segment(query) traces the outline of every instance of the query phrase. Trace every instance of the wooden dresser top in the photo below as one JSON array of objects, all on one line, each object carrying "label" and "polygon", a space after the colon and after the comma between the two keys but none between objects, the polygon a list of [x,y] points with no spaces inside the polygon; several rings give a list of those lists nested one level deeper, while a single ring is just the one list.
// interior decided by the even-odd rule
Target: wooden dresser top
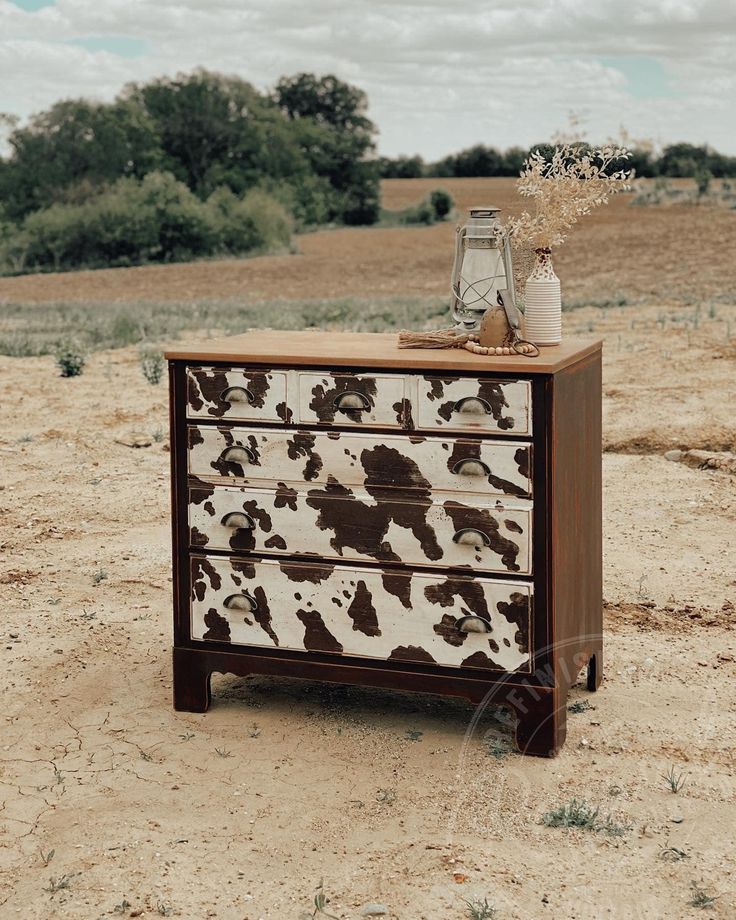
[{"label": "wooden dresser top", "polygon": [[601,339],[574,337],[566,338],[561,345],[542,348],[538,358],[525,358],[518,356],[479,356],[462,349],[398,349],[398,333],[371,333],[308,331],[255,330],[242,334],[219,339],[205,340],[198,344],[171,348],[166,351],[166,359],[206,363],[211,361],[294,367],[350,367],[400,369],[409,372],[416,370],[542,374],[553,374],[602,349]]}]

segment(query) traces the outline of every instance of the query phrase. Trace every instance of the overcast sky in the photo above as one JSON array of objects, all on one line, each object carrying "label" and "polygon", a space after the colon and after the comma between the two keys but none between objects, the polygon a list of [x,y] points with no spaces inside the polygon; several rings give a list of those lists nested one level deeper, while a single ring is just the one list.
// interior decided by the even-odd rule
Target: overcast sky
[{"label": "overcast sky", "polygon": [[126,82],[203,67],[240,75],[265,90],[280,76],[304,70],[336,75],[363,88],[369,96],[369,113],[379,128],[379,152],[389,155],[418,152],[430,160],[480,141],[502,148],[544,141],[567,124],[569,112],[577,112],[591,141],[613,136],[623,125],[634,138],[648,138],[662,144],[680,140],[709,144],[724,152],[736,154],[736,0],[11,0],[0,0],[0,110],[26,117],[63,97],[112,98]]}]

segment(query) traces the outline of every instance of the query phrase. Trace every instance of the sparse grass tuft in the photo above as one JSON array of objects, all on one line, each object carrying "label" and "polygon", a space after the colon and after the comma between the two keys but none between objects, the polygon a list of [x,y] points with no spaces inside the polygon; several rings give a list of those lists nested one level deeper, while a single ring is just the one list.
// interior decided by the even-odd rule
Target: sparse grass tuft
[{"label": "sparse grass tuft", "polygon": [[92,580],[94,585],[98,585],[104,580],[108,578],[107,572],[103,569],[98,569],[93,575]]},{"label": "sparse grass tuft", "polygon": [[699,886],[697,882],[693,881],[691,883],[692,896],[688,904],[694,908],[705,909],[709,909],[713,907],[718,897],[717,895],[711,895],[704,889]]},{"label": "sparse grass tuft", "polygon": [[215,748],[215,753],[219,756],[223,758],[228,758],[233,756],[230,751],[223,747],[224,748]]},{"label": "sparse grass tuft", "polygon": [[660,852],[660,859],[666,861],[675,862],[690,858],[689,854],[685,851],[677,847],[663,847]]},{"label": "sparse grass tuft", "polygon": [[420,740],[423,736],[423,732],[421,730],[411,729],[407,730],[405,736],[407,740],[415,742]]},{"label": "sparse grass tuft", "polygon": [[543,823],[549,827],[574,827],[589,830],[595,830],[597,823],[599,811],[598,807],[594,808],[588,804],[573,798],[570,802],[548,812],[543,815]]},{"label": "sparse grass tuft", "polygon": [[568,712],[575,714],[579,714],[596,708],[586,699],[582,699],[574,702],[568,706]]},{"label": "sparse grass tuft", "polygon": [[489,904],[487,898],[482,899],[463,899],[467,909],[466,912],[469,920],[496,920],[498,915],[495,907]]},{"label": "sparse grass tuft", "polygon": [[599,819],[600,808],[574,798],[568,803],[560,806],[544,814],[542,820],[545,826],[552,827],[558,827],[577,828],[605,834],[612,837],[622,837],[631,829],[629,825],[618,823],[609,815],[604,819]]},{"label": "sparse grass tuft", "polygon": [[40,853],[41,859],[43,863],[44,867],[47,867],[53,858],[56,850],[52,849],[45,854],[41,849]]},{"label": "sparse grass tuft", "polygon": [[325,917],[331,918],[331,920],[340,920],[333,915],[328,913],[325,909],[329,901],[329,899],[324,890],[324,881],[322,878],[316,888],[316,889],[313,901],[314,905],[314,910],[312,916],[313,920],[319,915]]},{"label": "sparse grass tuft", "polygon": [[684,787],[686,780],[686,774],[682,773],[676,774],[674,766],[671,766],[669,770],[663,777],[668,787],[672,793],[676,794]]},{"label": "sparse grass tuft", "polygon": [[486,751],[487,755],[497,760],[502,760],[511,753],[512,748],[508,741],[502,738],[495,736],[488,741]]},{"label": "sparse grass tuft", "polygon": [[396,802],[397,795],[396,791],[391,788],[380,788],[376,794],[376,801],[382,804],[392,805]]},{"label": "sparse grass tuft", "polygon": [[43,890],[53,896],[53,895],[62,890],[68,889],[70,886],[75,874],[64,874],[59,877],[51,877],[49,880],[49,884]]}]

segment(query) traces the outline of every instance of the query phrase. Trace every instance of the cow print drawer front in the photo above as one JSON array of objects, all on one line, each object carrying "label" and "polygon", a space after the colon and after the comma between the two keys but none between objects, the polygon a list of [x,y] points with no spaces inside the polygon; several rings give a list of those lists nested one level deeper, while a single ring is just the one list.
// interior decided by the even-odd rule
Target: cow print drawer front
[{"label": "cow print drawer front", "polygon": [[283,484],[273,490],[210,486],[191,487],[189,494],[190,544],[196,548],[365,561],[471,568],[482,571],[530,575],[531,505],[506,507],[492,500],[475,499],[471,505],[450,497],[419,501],[399,500],[387,489],[382,495],[352,490],[333,482],[301,493]]},{"label": "cow print drawer front", "polygon": [[289,562],[194,556],[191,561],[191,639],[231,645],[283,649],[508,672],[530,670],[530,629],[532,590],[530,584],[464,577]]},{"label": "cow print drawer front", "polygon": [[405,398],[405,378],[401,376],[315,373],[298,373],[298,420],[301,424],[340,426],[370,426],[396,428],[405,427],[409,422],[409,406]]},{"label": "cow print drawer front", "polygon": [[531,435],[531,384],[526,381],[503,381],[487,379],[447,378],[424,376],[417,379],[418,393],[416,400],[416,428],[424,430],[464,430],[471,429],[509,435],[526,436]]},{"label": "cow print drawer front", "polygon": [[187,372],[187,386],[188,416],[198,418],[244,420],[248,421],[291,422],[291,413],[287,405],[287,373],[283,371],[237,369],[204,367],[188,367]]},{"label": "cow print drawer front", "polygon": [[249,484],[280,483],[338,484],[347,487],[410,489],[426,499],[434,490],[527,498],[531,495],[531,445],[523,442],[398,436],[334,431],[322,432],[259,428],[219,428],[203,426],[188,428],[189,473],[198,478],[232,477]]}]

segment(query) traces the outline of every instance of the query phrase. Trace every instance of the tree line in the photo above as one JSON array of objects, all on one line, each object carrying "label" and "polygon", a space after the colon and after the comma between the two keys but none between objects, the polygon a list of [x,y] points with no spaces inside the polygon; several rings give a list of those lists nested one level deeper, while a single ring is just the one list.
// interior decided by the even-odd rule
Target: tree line
[{"label": "tree line", "polygon": [[281,79],[271,91],[261,92],[242,79],[200,70],[193,73],[127,85],[111,103],[96,103],[84,99],[60,101],[21,127],[10,118],[9,154],[0,160],[0,269],[14,271],[174,260],[221,253],[241,253],[288,244],[292,229],[329,223],[368,224],[377,221],[380,211],[379,168],[374,156],[376,126],[367,118],[367,98],[361,90],[334,77],[301,73]]},{"label": "tree line", "polygon": [[[554,146],[546,142],[529,148],[513,147],[503,150],[490,146],[479,144],[433,162],[425,162],[421,156],[400,156],[393,158],[383,157],[379,159],[381,178],[459,177],[518,176],[524,162],[531,152],[539,151],[549,156]],[[637,177],[699,177],[703,175],[718,178],[736,177],[736,157],[722,154],[705,145],[694,145],[687,143],[676,143],[665,147],[658,153],[649,149],[634,147],[627,162],[629,168],[634,168]],[[622,165],[616,164],[611,168],[620,169]]]}]

